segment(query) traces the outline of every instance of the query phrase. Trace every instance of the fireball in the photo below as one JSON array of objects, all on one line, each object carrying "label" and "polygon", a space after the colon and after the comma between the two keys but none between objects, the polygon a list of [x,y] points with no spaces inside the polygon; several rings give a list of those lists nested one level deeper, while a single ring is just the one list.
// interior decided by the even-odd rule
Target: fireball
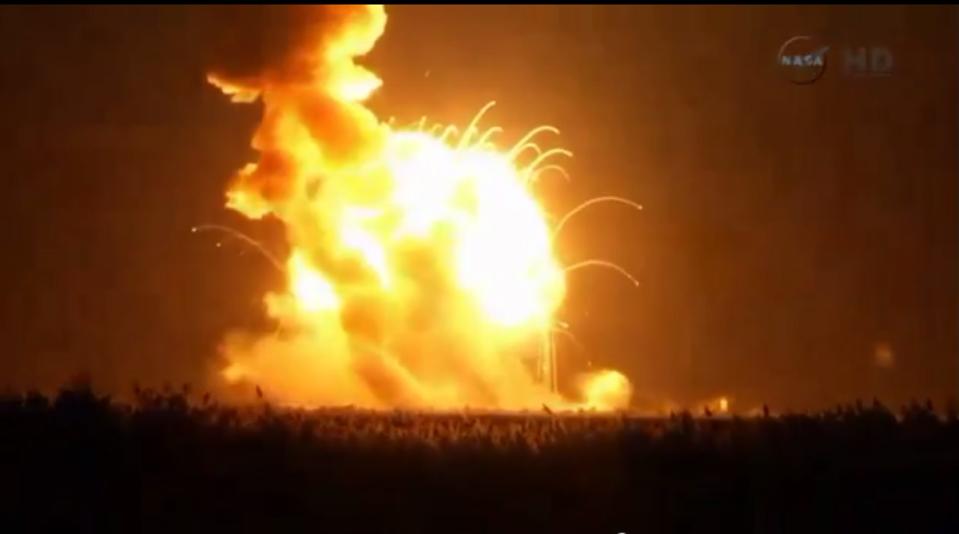
[{"label": "fireball", "polygon": [[316,27],[307,26],[272,63],[242,75],[225,70],[212,72],[208,80],[237,102],[263,101],[263,119],[252,142],[261,159],[240,169],[227,191],[227,206],[252,219],[272,217],[284,223],[291,252],[285,261],[274,260],[286,274],[287,286],[265,296],[266,311],[279,327],[270,334],[233,333],[221,348],[229,364],[222,375],[229,381],[250,381],[264,386],[279,401],[295,405],[354,404],[381,407],[456,408],[466,406],[497,408],[537,408],[544,404],[615,409],[629,404],[630,383],[618,372],[606,371],[585,380],[580,400],[563,399],[555,390],[555,357],[550,339],[566,292],[566,272],[592,262],[563,267],[554,254],[553,239],[565,220],[552,229],[533,189],[541,174],[562,171],[552,160],[570,154],[562,149],[542,150],[534,140],[557,130],[540,126],[511,146],[497,145],[498,128],[478,129],[487,105],[465,129],[418,126],[402,129],[380,120],[363,103],[382,83],[354,60],[369,51],[386,26],[382,6],[315,7]]}]

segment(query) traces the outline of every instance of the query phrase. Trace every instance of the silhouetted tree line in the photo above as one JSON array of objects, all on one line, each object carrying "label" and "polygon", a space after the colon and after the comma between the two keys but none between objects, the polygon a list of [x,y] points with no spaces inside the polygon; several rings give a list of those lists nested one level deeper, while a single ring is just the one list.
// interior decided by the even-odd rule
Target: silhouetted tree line
[{"label": "silhouetted tree line", "polygon": [[4,395],[0,403],[0,532],[445,532],[597,532],[959,532],[959,426],[955,413],[938,416],[931,405],[915,403],[894,412],[877,402],[840,407],[826,412],[747,418],[693,417],[689,412],[658,419],[612,414],[424,414],[339,408],[308,411],[277,408],[264,401],[249,407],[222,405],[185,387],[178,391],[135,390],[135,403],[119,403],[76,384],[51,398],[37,393]]}]

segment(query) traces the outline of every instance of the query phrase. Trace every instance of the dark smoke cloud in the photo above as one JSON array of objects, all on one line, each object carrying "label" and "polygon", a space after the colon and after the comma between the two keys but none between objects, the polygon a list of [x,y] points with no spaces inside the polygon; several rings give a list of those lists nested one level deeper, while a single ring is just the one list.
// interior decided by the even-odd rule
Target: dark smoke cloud
[{"label": "dark smoke cloud", "polygon": [[288,6],[260,5],[256,6],[220,6],[208,8],[205,15],[213,31],[209,36],[207,53],[211,73],[218,78],[246,88],[260,89],[267,85],[293,85],[312,82],[314,76],[321,74],[328,54],[359,55],[368,52],[371,39],[357,39],[360,45],[342,50],[331,50],[331,45],[349,41],[347,33],[362,30],[382,31],[382,9],[366,6],[322,5],[318,6],[304,5]]}]

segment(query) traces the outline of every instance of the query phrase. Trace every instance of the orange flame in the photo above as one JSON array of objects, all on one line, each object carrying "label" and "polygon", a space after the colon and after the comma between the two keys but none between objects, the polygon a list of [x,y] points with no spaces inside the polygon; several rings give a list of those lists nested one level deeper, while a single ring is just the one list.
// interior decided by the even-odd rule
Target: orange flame
[{"label": "orange flame", "polygon": [[[380,80],[353,60],[370,50],[384,28],[386,14],[381,6],[330,7],[339,26],[325,38],[310,38],[280,67],[238,80],[212,73],[208,80],[238,103],[262,99],[265,115],[253,141],[261,160],[240,170],[227,193],[227,206],[255,220],[269,215],[283,221],[292,251],[286,263],[287,289],[266,296],[267,313],[281,326],[275,335],[232,335],[223,346],[230,363],[223,376],[229,381],[248,380],[264,385],[281,401],[299,405],[340,403],[376,406],[537,408],[542,404],[574,406],[534,377],[534,366],[524,357],[553,326],[553,317],[565,294],[564,270],[553,254],[551,229],[530,188],[549,157],[566,151],[539,151],[529,135],[509,150],[501,150],[491,141],[498,128],[480,132],[473,122],[453,144],[449,130],[440,135],[421,129],[397,130],[380,121],[361,103],[380,86]],[[619,373],[605,371],[584,382],[585,405],[598,408],[619,408],[629,402],[629,382]],[[524,166],[518,161],[531,148],[540,155]],[[303,71],[290,75],[290,65],[302,65]]]}]

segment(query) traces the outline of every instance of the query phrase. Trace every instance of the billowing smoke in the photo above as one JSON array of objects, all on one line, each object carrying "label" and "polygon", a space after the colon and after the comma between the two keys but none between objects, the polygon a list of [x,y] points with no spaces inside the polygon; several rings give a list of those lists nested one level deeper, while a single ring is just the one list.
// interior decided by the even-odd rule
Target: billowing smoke
[{"label": "billowing smoke", "polygon": [[261,197],[260,212],[250,216],[264,215],[268,210],[267,204],[285,203],[293,192],[302,163],[295,148],[285,144],[291,132],[283,131],[300,127],[326,165],[342,165],[373,147],[382,133],[376,117],[363,106],[352,101],[350,97],[366,96],[381,83],[375,76],[356,64],[353,60],[370,50],[385,28],[386,16],[382,7],[364,6],[302,6],[249,6],[223,11],[227,18],[220,23],[226,29],[217,36],[213,47],[218,61],[210,69],[209,80],[238,102],[251,102],[261,96],[264,107],[264,117],[252,145],[262,154],[259,163],[237,178],[243,183],[233,189],[242,190],[245,198]]}]

